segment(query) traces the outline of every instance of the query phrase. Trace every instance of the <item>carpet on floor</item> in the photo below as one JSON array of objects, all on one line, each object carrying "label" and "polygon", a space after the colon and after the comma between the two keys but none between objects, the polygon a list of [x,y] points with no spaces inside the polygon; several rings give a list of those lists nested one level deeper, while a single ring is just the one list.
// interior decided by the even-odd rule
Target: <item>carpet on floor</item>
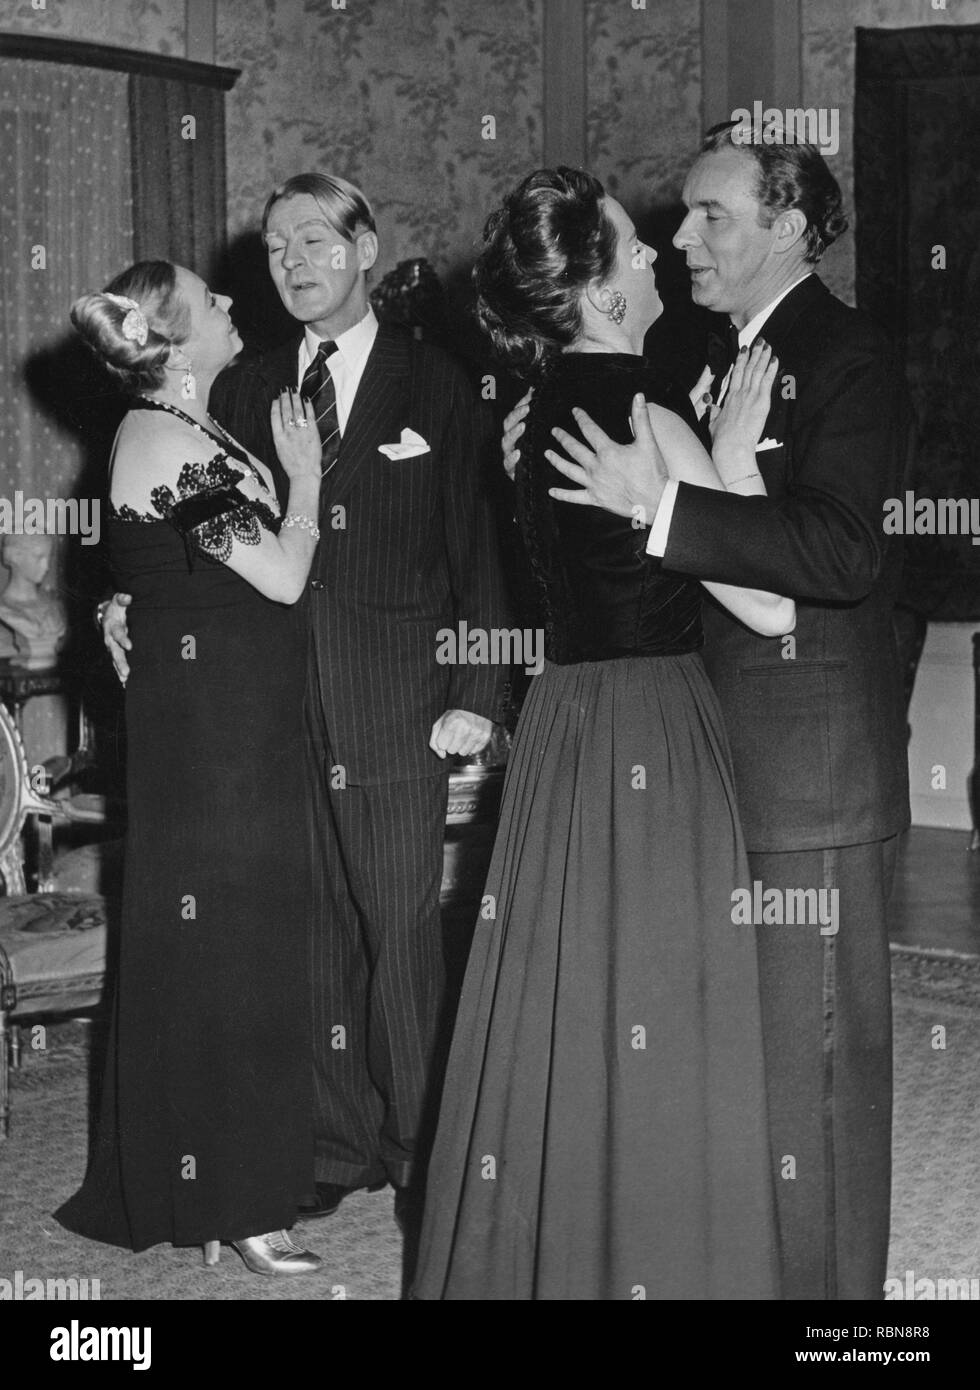
[{"label": "carpet on floor", "polygon": [[[394,1218],[392,1191],[354,1194],[332,1218],[298,1225],[296,1235],[324,1258],[322,1272],[292,1281],[251,1275],[233,1251],[224,1249],[219,1267],[204,1268],[200,1251],[161,1246],[137,1255],[84,1240],[63,1230],[49,1214],[75,1190],[83,1174],[87,1149],[87,1094],[92,1027],[79,1019],[47,1022],[43,1038],[24,1027],[24,1065],[13,1075],[11,1136],[0,1148],[0,1279],[63,1279],[98,1280],[102,1300],[222,1300],[399,1299],[402,1285],[402,1243]],[[929,1281],[957,1297],[980,1297],[980,964],[980,958],[893,949],[895,1060],[894,1174],[889,1278],[929,1296]]]}]

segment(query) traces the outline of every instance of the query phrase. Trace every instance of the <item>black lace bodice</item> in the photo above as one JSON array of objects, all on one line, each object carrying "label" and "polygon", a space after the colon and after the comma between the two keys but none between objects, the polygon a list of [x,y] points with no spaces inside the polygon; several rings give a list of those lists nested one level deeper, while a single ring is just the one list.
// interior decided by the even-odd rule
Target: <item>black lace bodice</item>
[{"label": "black lace bodice", "polygon": [[624,354],[573,353],[560,356],[536,389],[523,438],[516,479],[518,520],[530,568],[537,623],[545,629],[545,657],[558,665],[628,656],[677,654],[698,649],[702,642],[699,586],[697,581],[663,571],[661,561],[645,554],[648,529],[636,529],[629,518],[549,498],[548,487],[573,487],[544,457],[545,448],[559,448],[549,432],[556,425],[581,438],[570,410],[581,406],[616,442],[630,442],[630,401],[639,390],[651,401],[671,407],[694,424],[687,397],[664,390],[643,358]]},{"label": "black lace bodice", "polygon": [[128,504],[109,505],[109,516],[126,523],[169,521],[184,539],[189,566],[197,552],[219,562],[226,562],[231,555],[233,541],[257,546],[262,540],[261,528],[277,534],[282,521],[262,499],[246,497],[236,486],[246,475],[246,469],[232,463],[224,452],[218,452],[207,463],[189,462],[182,466],[176,482],[176,492],[166,484],[151,489],[150,498],[154,513],[143,514]]}]

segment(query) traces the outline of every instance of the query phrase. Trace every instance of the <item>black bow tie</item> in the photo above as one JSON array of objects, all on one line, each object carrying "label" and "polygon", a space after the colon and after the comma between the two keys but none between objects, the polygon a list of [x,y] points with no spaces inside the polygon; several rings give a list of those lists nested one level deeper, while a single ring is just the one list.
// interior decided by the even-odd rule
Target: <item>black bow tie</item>
[{"label": "black bow tie", "polygon": [[714,376],[710,389],[712,399],[717,403],[725,379],[739,352],[739,334],[734,325],[729,321],[723,334],[713,331],[709,332],[707,346],[707,363]]},{"label": "black bow tie", "polygon": [[715,376],[716,383],[720,385],[738,355],[739,347],[739,333],[735,326],[729,321],[723,334],[712,330],[708,335],[707,354],[708,365]]}]

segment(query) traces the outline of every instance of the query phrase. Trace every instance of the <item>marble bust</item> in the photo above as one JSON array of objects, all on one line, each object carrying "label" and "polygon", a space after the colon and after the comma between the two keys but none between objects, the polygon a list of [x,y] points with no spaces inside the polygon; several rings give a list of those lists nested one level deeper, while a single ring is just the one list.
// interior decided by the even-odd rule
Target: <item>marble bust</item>
[{"label": "marble bust", "polygon": [[0,621],[14,637],[14,651],[8,649],[0,654],[9,655],[12,662],[28,669],[43,669],[53,666],[67,630],[67,622],[64,607],[56,596],[42,587],[50,566],[52,555],[52,538],[47,535],[9,534],[3,537],[2,560],[10,572],[10,580],[0,596]]}]

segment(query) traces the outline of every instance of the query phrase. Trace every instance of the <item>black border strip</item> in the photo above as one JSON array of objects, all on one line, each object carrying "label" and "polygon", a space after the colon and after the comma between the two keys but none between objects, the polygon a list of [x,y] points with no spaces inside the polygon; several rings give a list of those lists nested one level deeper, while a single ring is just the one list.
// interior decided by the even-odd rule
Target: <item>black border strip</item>
[{"label": "black border strip", "polygon": [[227,91],[232,88],[240,75],[241,70],[143,51],[47,36],[2,32],[0,36],[0,57],[16,58],[52,62],[126,72],[190,82]]}]

